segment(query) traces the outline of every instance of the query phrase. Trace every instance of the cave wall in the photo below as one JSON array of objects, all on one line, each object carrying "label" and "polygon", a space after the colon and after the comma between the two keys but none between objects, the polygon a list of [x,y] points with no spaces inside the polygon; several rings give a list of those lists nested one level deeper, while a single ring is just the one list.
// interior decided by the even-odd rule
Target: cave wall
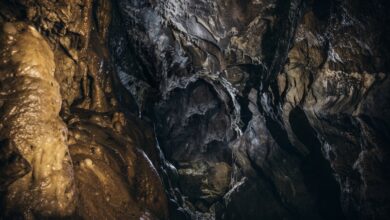
[{"label": "cave wall", "polygon": [[[341,190],[341,206],[351,219],[370,219],[374,218],[385,219],[388,214],[389,207],[384,198],[389,196],[388,186],[390,181],[387,176],[388,164],[388,134],[382,132],[388,130],[389,121],[388,108],[381,99],[387,99],[389,93],[387,89],[389,84],[388,75],[388,65],[386,61],[388,57],[387,36],[388,30],[382,28],[382,24],[388,20],[383,10],[389,3],[381,2],[376,2],[369,4],[363,2],[344,1],[346,2],[336,2],[329,6],[329,13],[320,13],[314,10],[305,14],[295,36],[295,43],[289,53],[288,63],[278,77],[279,87],[284,103],[282,107],[285,120],[289,117],[292,132],[301,144],[307,145],[307,133],[299,135],[301,125],[295,129],[292,123],[294,109],[299,108],[308,120],[322,146],[322,153],[330,164]],[[380,95],[376,92],[379,88],[383,91]],[[300,87],[297,82],[304,85]]]},{"label": "cave wall", "polygon": [[155,122],[158,139],[165,155],[178,169],[180,189],[189,208],[205,218],[236,219],[386,219],[389,214],[388,142],[389,138],[388,91],[388,34],[386,10],[390,7],[386,1],[365,2],[356,1],[192,1],[118,1],[117,20],[113,26],[110,45],[119,78],[134,99],[128,102],[142,118]]},{"label": "cave wall", "polygon": [[107,43],[108,28],[111,20],[111,1],[76,0],[72,1],[0,1],[1,45],[1,118],[0,129],[1,151],[1,195],[0,219],[44,219],[48,218],[83,219],[168,219],[168,204],[166,191],[159,173],[167,166],[161,159],[152,127],[133,116],[121,107],[113,91],[113,73]]},{"label": "cave wall", "polygon": [[5,0],[0,2],[0,118],[0,219],[68,218],[73,219],[335,219],[388,219],[390,215],[389,108],[389,17],[386,13],[390,8],[388,1],[316,0],[131,0],[73,0],[69,1],[23,0]]}]

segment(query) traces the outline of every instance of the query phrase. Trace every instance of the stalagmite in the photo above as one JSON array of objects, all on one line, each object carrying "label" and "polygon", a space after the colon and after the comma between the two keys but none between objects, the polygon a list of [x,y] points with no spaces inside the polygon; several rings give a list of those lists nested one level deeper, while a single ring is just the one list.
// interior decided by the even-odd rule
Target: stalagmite
[{"label": "stalagmite", "polygon": [[[27,218],[32,213],[42,216],[66,216],[72,214],[76,206],[75,187],[72,163],[67,146],[67,127],[59,116],[61,105],[61,97],[58,84],[54,77],[55,66],[53,53],[46,41],[35,28],[24,23],[3,23],[0,35],[1,40],[0,51],[1,66],[0,73],[1,110],[0,138],[9,157],[4,158],[7,162],[6,167],[2,167],[1,172],[7,172],[14,167],[19,167],[23,170],[15,170],[20,173],[19,178],[2,186],[6,188],[4,213],[21,213]],[[20,159],[14,160],[15,156]],[[16,174],[10,173],[11,177]]]}]

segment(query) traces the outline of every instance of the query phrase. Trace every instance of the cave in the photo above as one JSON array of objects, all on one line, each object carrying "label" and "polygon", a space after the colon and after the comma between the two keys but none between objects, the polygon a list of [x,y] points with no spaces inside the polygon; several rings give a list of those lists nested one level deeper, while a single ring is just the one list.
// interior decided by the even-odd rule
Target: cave
[{"label": "cave", "polygon": [[0,0],[0,219],[109,219],[156,220],[390,220],[390,23],[389,0],[90,0]]}]

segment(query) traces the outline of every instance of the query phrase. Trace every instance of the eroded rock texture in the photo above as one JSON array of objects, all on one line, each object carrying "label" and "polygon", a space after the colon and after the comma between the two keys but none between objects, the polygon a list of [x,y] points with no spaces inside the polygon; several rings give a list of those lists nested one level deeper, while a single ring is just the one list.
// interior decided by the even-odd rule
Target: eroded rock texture
[{"label": "eroded rock texture", "polygon": [[58,0],[2,0],[0,4],[0,194],[1,200],[0,219],[37,219],[46,218],[95,219],[321,219],[386,219],[390,218],[389,105],[389,18],[387,14],[390,7],[388,0],[244,0]]},{"label": "eroded rock texture", "polygon": [[112,72],[108,50],[106,45],[108,27],[111,15],[111,2],[107,1],[1,1],[1,168],[1,218],[8,219],[74,218],[93,219],[168,219],[168,203],[164,186],[156,167],[161,171],[168,167],[161,159],[154,137],[154,132],[148,125],[122,111],[113,93],[111,81]]},{"label": "eroded rock texture", "polygon": [[166,156],[178,169],[180,189],[190,210],[197,212],[202,218],[239,219],[386,219],[389,214],[388,108],[388,58],[387,15],[388,3],[384,1],[368,3],[361,1],[149,1],[123,1],[118,2],[111,34],[111,46],[117,75],[133,98],[127,103],[144,118],[155,122],[158,139]]},{"label": "eroded rock texture", "polygon": [[63,216],[72,213],[75,207],[75,192],[72,166],[66,142],[67,130],[65,124],[59,119],[59,113],[61,106],[61,98],[58,84],[54,78],[54,61],[53,54],[49,46],[34,28],[23,23],[6,23],[2,26],[1,35],[2,46],[1,51],[1,96],[2,100],[1,107],[2,112],[1,121],[2,159],[5,166],[2,167],[2,180],[1,189],[6,189],[4,207],[6,212],[23,213],[24,210],[46,216],[55,215]]}]

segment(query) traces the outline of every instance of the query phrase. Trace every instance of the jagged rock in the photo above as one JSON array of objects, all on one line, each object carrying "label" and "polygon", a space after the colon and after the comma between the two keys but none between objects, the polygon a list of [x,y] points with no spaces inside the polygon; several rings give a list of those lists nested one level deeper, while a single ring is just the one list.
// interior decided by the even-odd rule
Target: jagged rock
[{"label": "jagged rock", "polygon": [[[296,34],[294,46],[289,53],[289,61],[284,70],[288,85],[282,96],[284,100],[283,109],[284,120],[287,126],[291,126],[291,137],[307,146],[307,137],[298,130],[301,126],[294,128],[292,120],[302,123],[299,118],[309,121],[307,126],[314,129],[324,155],[329,162],[341,187],[341,204],[344,211],[350,219],[386,219],[389,214],[389,204],[383,201],[390,196],[388,188],[389,180],[385,175],[388,165],[388,149],[382,143],[389,141],[388,132],[381,132],[388,130],[388,107],[382,106],[383,112],[381,116],[365,112],[360,106],[366,106],[367,97],[372,97],[371,92],[388,84],[388,66],[384,63],[388,56],[388,51],[382,47],[388,43],[383,36],[386,32],[374,32],[381,29],[381,25],[385,18],[383,8],[387,3],[379,1],[372,5],[367,5],[349,1],[336,2],[327,9],[320,12],[316,11],[314,7],[305,14]],[[384,88],[381,94],[375,94],[380,99],[387,97],[389,93]],[[379,109],[375,105],[380,104],[370,102],[370,110]],[[302,116],[293,113],[298,105],[300,110]],[[375,195],[377,190],[381,191],[381,195]]]},{"label": "jagged rock", "polygon": [[[53,218],[64,217],[88,219],[301,219],[388,219],[390,207],[389,148],[390,134],[389,77],[390,33],[388,12],[390,5],[388,0],[287,0],[174,0],[57,0],[4,0],[0,2],[1,50],[0,59],[0,218]],[[43,160],[35,160],[32,155],[42,155]],[[30,141],[36,146],[28,151]],[[49,166],[57,164],[55,173]]]},{"label": "jagged rock", "polygon": [[[136,105],[141,114],[156,121],[158,138],[167,158],[175,164],[184,181],[193,180],[197,184],[180,184],[184,194],[192,199],[204,197],[200,191],[214,191],[211,185],[207,186],[201,183],[203,179],[208,179],[206,170],[220,163],[232,165],[230,144],[241,132],[239,128],[240,112],[238,101],[242,96],[243,102],[251,86],[259,86],[259,77],[257,71],[272,65],[263,63],[264,59],[271,60],[279,53],[286,53],[286,48],[281,47],[276,50],[265,50],[262,45],[267,43],[274,30],[281,28],[286,24],[280,18],[292,16],[288,22],[295,23],[296,18],[295,14],[299,14],[299,1],[294,1],[281,5],[275,4],[276,1],[249,1],[245,2],[235,1],[188,1],[157,1],[153,2],[143,1],[135,2],[119,1],[116,9],[118,16],[113,24],[111,45],[118,75],[121,81],[134,98],[132,105]],[[280,45],[289,43],[294,28],[288,27],[282,34]],[[283,15],[279,17],[273,12],[281,10]],[[197,177],[190,175],[188,169],[193,170]],[[254,33],[258,37],[251,37]],[[127,30],[122,30],[124,25]]]},{"label": "jagged rock", "polygon": [[[120,81],[134,98],[127,103],[144,117],[156,122],[157,134],[167,158],[177,166],[183,194],[189,197],[193,209],[204,212],[213,212],[195,199],[205,189],[202,180],[207,179],[207,170],[210,164],[223,162],[233,166],[232,187],[245,179],[244,189],[250,188],[249,193],[261,195],[267,190],[271,192],[263,198],[249,199],[253,206],[239,209],[240,203],[247,204],[246,197],[233,190],[225,198],[226,215],[222,214],[220,218],[231,219],[288,218],[332,219],[355,218],[382,218],[388,214],[384,211],[374,211],[360,187],[363,183],[356,180],[361,172],[366,176],[377,175],[379,179],[373,188],[385,190],[388,181],[384,174],[388,163],[386,149],[379,147],[368,154],[365,149],[361,155],[359,145],[372,141],[374,133],[377,143],[385,143],[388,138],[388,121],[386,116],[375,115],[387,121],[376,126],[386,131],[381,135],[368,122],[359,118],[362,104],[368,109],[364,101],[372,88],[385,82],[388,68],[384,61],[388,53],[384,46],[388,45],[385,36],[388,30],[380,31],[380,24],[386,24],[384,12],[388,4],[383,1],[377,1],[375,6],[349,1],[215,1],[119,1],[116,11],[119,15],[114,22],[111,37],[111,48]],[[263,209],[259,212],[252,207],[265,207],[269,202],[274,209]],[[378,163],[373,162],[373,157],[380,158]],[[358,134],[368,139],[358,140]],[[381,210],[386,210],[387,204],[383,203]],[[370,132],[366,136],[357,131]],[[382,201],[386,196],[375,197]]]}]

